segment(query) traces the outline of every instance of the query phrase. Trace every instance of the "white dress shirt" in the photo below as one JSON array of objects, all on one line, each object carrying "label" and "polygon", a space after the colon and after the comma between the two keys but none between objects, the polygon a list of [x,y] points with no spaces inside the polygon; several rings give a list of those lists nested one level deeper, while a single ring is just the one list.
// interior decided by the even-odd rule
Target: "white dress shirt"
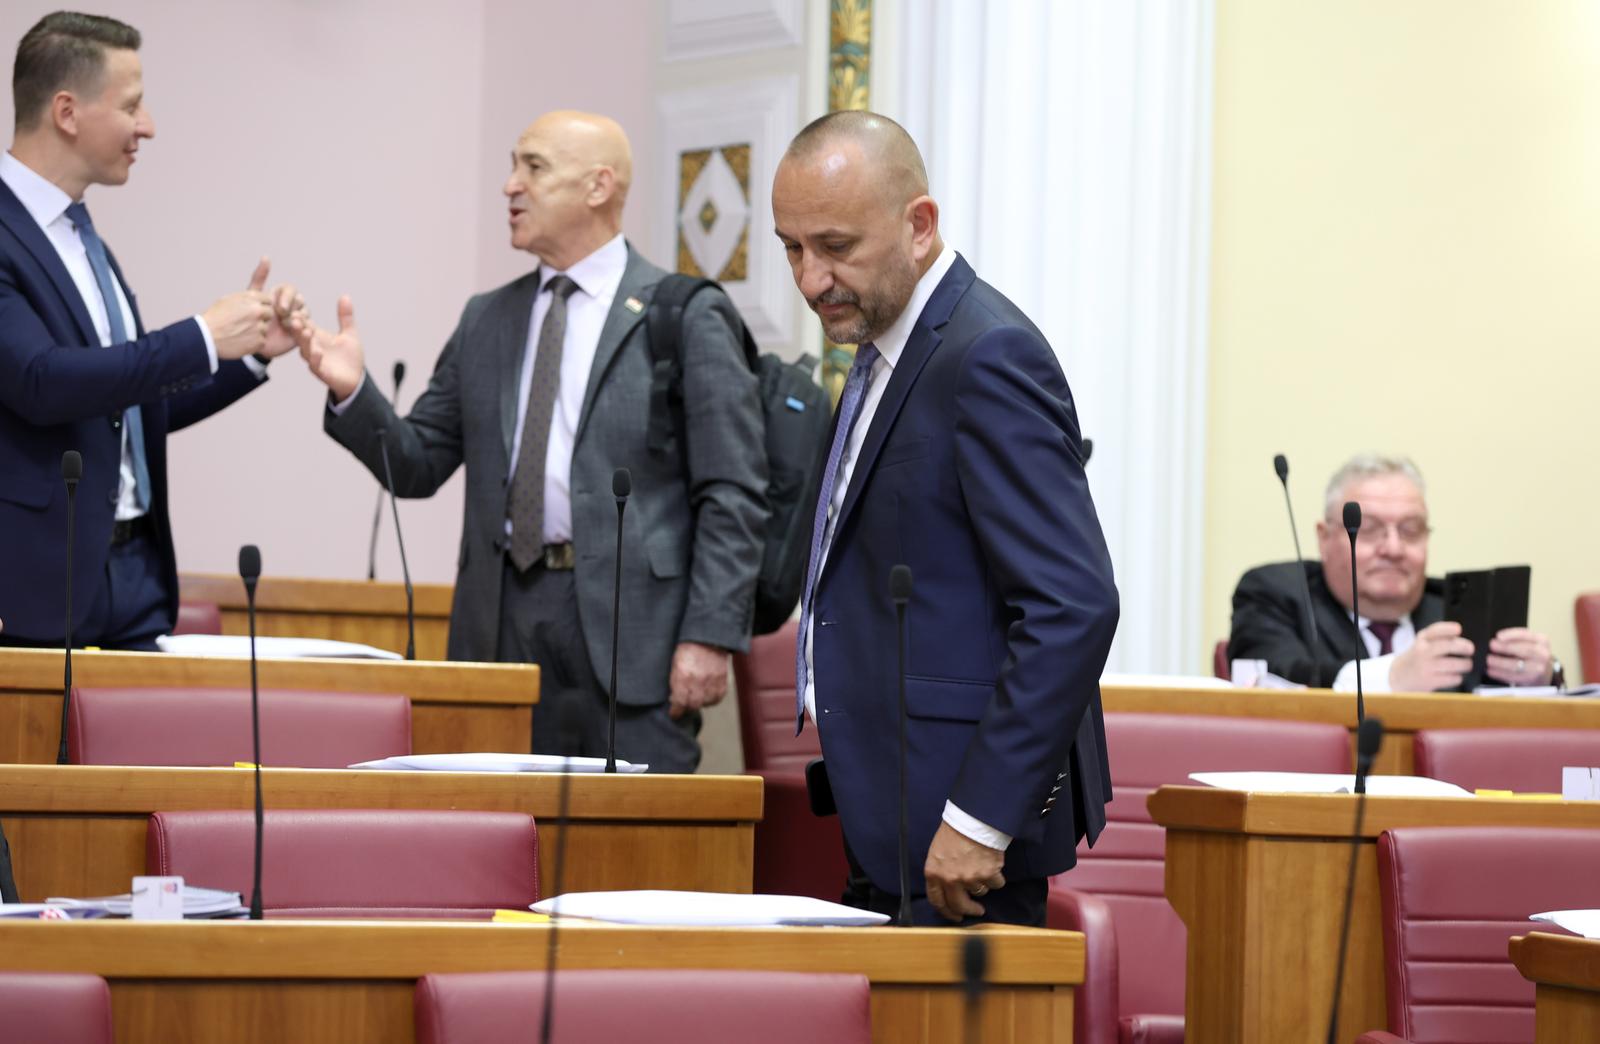
[{"label": "white dress shirt", "polygon": [[[1415,643],[1416,629],[1409,613],[1400,619],[1391,639],[1391,653],[1380,655],[1381,640],[1369,630],[1370,620],[1363,616],[1358,619],[1359,630],[1370,657],[1361,662],[1362,690],[1369,692],[1390,692],[1389,672],[1396,656],[1407,651]],[[1355,660],[1344,663],[1332,684],[1335,691],[1356,692],[1355,673]]]},{"label": "white dress shirt", "polygon": [[[850,484],[853,468],[896,364],[923,309],[956,260],[956,251],[946,246],[917,283],[906,307],[887,331],[873,341],[880,357],[874,362],[855,422],[841,459],[829,507],[817,569],[819,576],[826,562],[833,537],[834,522],[841,510]],[[1011,836],[977,820],[947,800],[943,815],[944,821],[964,835],[989,847],[1004,850],[1012,840]],[[808,715],[816,725],[815,672],[813,667],[814,621],[807,620],[805,654],[807,669],[807,684],[803,699]]]},{"label": "white dress shirt", "polygon": [[[47,237],[71,277],[90,316],[101,346],[111,346],[111,333],[107,310],[78,230],[65,213],[73,201],[64,191],[17,159],[9,151],[0,156],[0,179],[16,196]],[[114,519],[121,521],[144,515],[137,503],[134,471],[126,424],[121,429],[122,444],[119,493]],[[132,335],[137,328],[125,291],[113,270],[111,275],[124,330]],[[199,316],[195,316],[207,349],[211,373],[218,367],[216,350],[209,328]]]}]

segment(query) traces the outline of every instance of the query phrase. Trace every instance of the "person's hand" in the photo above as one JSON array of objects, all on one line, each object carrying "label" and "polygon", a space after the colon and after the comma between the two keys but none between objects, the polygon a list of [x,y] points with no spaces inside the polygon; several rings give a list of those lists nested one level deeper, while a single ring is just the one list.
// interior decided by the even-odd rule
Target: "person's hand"
[{"label": "person's hand", "polygon": [[364,352],[354,318],[352,300],[346,295],[339,299],[337,308],[339,328],[336,335],[317,327],[304,313],[292,314],[288,321],[288,328],[299,347],[301,355],[314,375],[328,387],[335,402],[341,402],[349,397],[360,385],[364,372]]},{"label": "person's hand", "polygon": [[273,326],[278,325],[272,302],[264,288],[270,264],[265,257],[258,264],[246,290],[226,296],[216,302],[201,315],[211,334],[219,360],[234,360],[263,351],[268,346],[268,337]]},{"label": "person's hand", "polygon": [[1418,631],[1412,647],[1395,657],[1389,672],[1389,687],[1392,692],[1427,692],[1455,688],[1472,668],[1473,643],[1461,635],[1461,624],[1451,621],[1439,621]]},{"label": "person's hand", "polygon": [[1006,887],[1002,871],[1005,853],[967,837],[942,821],[931,843],[924,869],[927,897],[935,909],[948,920],[958,923],[966,917],[982,916],[986,910],[977,900],[991,891]]},{"label": "person's hand", "polygon": [[1553,660],[1548,636],[1520,627],[1503,629],[1492,638],[1489,644],[1489,654],[1486,658],[1486,672],[1490,677],[1510,685],[1545,685],[1551,683]]},{"label": "person's hand", "polygon": [[[277,358],[298,346],[291,330],[291,323],[297,315],[303,322],[309,319],[304,300],[295,287],[289,284],[280,284],[268,294],[272,309],[273,317],[259,354],[266,359]],[[270,258],[261,257],[248,285],[249,291],[264,291],[270,271]]]},{"label": "person's hand", "polygon": [[719,703],[727,694],[730,653],[722,649],[698,643],[685,641],[678,644],[674,653],[669,679],[670,694],[669,713],[674,720],[686,714]]}]

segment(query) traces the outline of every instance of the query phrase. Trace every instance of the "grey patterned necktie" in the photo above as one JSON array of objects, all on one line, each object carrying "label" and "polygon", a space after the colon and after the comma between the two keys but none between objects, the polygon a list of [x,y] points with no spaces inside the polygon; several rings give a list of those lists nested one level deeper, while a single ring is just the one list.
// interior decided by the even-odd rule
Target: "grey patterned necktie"
[{"label": "grey patterned necktie", "polygon": [[508,496],[507,511],[512,524],[511,558],[518,571],[525,571],[541,557],[543,548],[545,465],[550,427],[558,395],[569,295],[578,288],[570,278],[557,274],[546,283],[544,289],[552,293],[552,300],[540,330],[519,451]]}]

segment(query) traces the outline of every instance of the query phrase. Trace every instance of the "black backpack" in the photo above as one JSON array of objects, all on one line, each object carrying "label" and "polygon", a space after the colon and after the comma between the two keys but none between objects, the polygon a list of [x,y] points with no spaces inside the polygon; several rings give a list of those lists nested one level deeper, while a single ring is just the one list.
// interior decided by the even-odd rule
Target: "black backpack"
[{"label": "black backpack", "polygon": [[[771,353],[760,353],[747,327],[739,323],[747,362],[758,378],[765,428],[765,447],[769,470],[767,498],[770,511],[763,557],[755,594],[753,634],[765,634],[777,630],[790,616],[800,598],[808,563],[815,504],[831,433],[831,407],[826,391],[811,377],[817,361],[808,355],[790,363]],[[708,279],[670,273],[657,285],[646,316],[653,363],[648,441],[652,452],[665,455],[687,451],[678,438],[683,426],[681,335],[684,309],[696,292],[719,284]]]}]

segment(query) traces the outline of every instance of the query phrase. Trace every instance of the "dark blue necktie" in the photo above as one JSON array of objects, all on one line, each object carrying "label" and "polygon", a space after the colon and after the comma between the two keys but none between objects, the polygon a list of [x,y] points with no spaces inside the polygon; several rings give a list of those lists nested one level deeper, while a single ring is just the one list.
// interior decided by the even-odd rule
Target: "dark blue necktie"
[{"label": "dark blue necktie", "polygon": [[[94,227],[86,207],[82,202],[74,202],[65,211],[74,225],[84,247],[107,314],[111,345],[127,343],[128,338],[105,247]],[[141,409],[137,404],[126,409],[123,414],[136,482],[135,496],[139,509],[148,512],[151,500],[151,484],[146,457]]]}]

